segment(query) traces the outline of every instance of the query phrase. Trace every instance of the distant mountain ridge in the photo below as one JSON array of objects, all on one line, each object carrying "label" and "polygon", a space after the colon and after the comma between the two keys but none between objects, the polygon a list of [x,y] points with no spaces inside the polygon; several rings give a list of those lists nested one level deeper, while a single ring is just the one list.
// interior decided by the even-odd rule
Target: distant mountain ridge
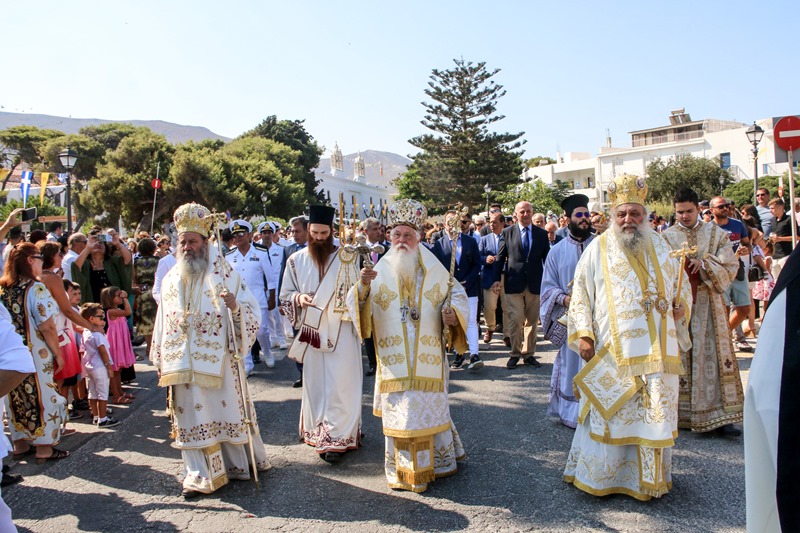
[{"label": "distant mountain ridge", "polygon": [[208,139],[229,142],[231,139],[217,134],[204,127],[177,124],[159,120],[113,120],[90,118],[80,118],[62,117],[38,114],[0,112],[0,130],[19,125],[33,126],[43,129],[52,129],[71,134],[76,133],[85,126],[94,126],[109,123],[122,123],[147,127],[154,132],[165,136],[171,144],[180,144],[189,141],[200,141]]},{"label": "distant mountain ridge", "polygon": [[[159,134],[164,135],[170,143],[179,144],[189,141],[220,140],[227,142],[232,139],[217,134],[205,127],[181,125],[160,120],[110,120],[106,119],[61,117],[39,114],[0,112],[0,130],[19,125],[33,126],[44,129],[53,129],[69,134],[77,133],[82,127],[111,123],[124,123],[136,126],[144,126]],[[405,172],[411,160],[404,156],[395,153],[375,150],[365,150],[360,153],[365,162],[367,183],[387,188],[393,191],[397,190],[390,182]],[[351,180],[354,175],[354,162],[359,152],[344,155],[344,175]],[[324,181],[325,177],[330,176],[330,157],[321,158],[318,168],[314,170],[317,178]],[[381,175],[381,164],[383,169],[383,175]]]},{"label": "distant mountain ridge", "polygon": [[[406,157],[395,153],[375,150],[365,150],[360,153],[364,160],[366,172],[366,180],[368,184],[381,186],[396,192],[396,188],[391,184],[393,180],[405,172],[412,161]],[[351,180],[354,176],[354,162],[359,153],[343,155],[344,165],[344,175]],[[330,175],[330,157],[320,159],[320,165],[315,171],[317,178],[323,180]],[[383,167],[383,176],[380,175],[381,163]]]}]

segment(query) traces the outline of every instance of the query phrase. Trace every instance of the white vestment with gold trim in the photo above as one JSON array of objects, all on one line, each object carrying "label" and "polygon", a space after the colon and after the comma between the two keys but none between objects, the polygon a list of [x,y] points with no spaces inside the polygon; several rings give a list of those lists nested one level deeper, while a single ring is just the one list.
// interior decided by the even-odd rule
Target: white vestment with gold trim
[{"label": "white vestment with gold trim", "polygon": [[[251,434],[256,468],[261,471],[270,468],[259,430],[252,401],[241,389],[243,366],[232,357],[235,352],[241,358],[250,350],[259,327],[260,312],[258,302],[242,280],[213,245],[209,244],[211,263],[199,286],[191,288],[182,283],[179,268],[174,268],[165,276],[162,286],[162,300],[157,312],[150,358],[161,374],[161,386],[170,386],[169,409],[172,417],[174,442],[181,451],[184,464],[183,488],[204,493],[211,493],[227,483],[229,479],[249,479],[251,466],[248,429]],[[233,329],[220,294],[224,289],[235,295],[239,307],[232,314]],[[252,425],[248,427],[249,413],[253,413]]]},{"label": "white vestment with gold trim", "polygon": [[[466,455],[450,415],[448,393],[449,367],[442,339],[443,328],[441,310],[446,301],[447,282],[449,274],[430,251],[420,245],[419,255],[422,268],[418,271],[411,297],[401,295],[396,274],[391,271],[390,250],[376,266],[377,277],[371,284],[369,294],[359,300],[358,286],[348,294],[348,305],[360,335],[373,337],[378,361],[373,408],[374,415],[381,417],[385,440],[385,472],[390,487],[418,492],[426,491],[429,481],[457,473],[457,461]],[[457,282],[452,291],[451,305],[459,320],[459,325],[451,328],[452,343],[459,352],[466,350],[466,325],[469,318],[469,303],[464,288]]]},{"label": "white vestment with gold trim", "polygon": [[[361,439],[361,426],[363,375],[360,341],[357,336],[344,302],[348,291],[358,281],[358,270],[354,254],[341,249],[329,257],[323,276],[306,247],[288,258],[281,287],[280,298],[282,308],[295,329],[299,330],[289,349],[288,357],[303,364],[303,382],[299,432],[302,439],[319,453],[348,451],[357,449]],[[304,309],[299,305],[299,295],[313,295],[312,305]]]},{"label": "white vestment with gold trim", "polygon": [[[671,485],[671,448],[677,435],[678,411],[678,375],[682,372],[678,344],[685,350],[690,345],[687,326],[691,301],[690,287],[685,278],[679,297],[677,293],[678,261],[670,257],[667,243],[651,229],[645,232],[645,252],[636,255],[628,254],[622,249],[613,230],[609,230],[590,244],[577,265],[569,313],[569,347],[579,352],[578,340],[582,337],[594,339],[596,356],[587,364],[582,362],[581,369],[575,378],[576,395],[580,396],[578,424],[564,473],[565,480],[594,495],[622,493],[644,501],[667,493]],[[676,324],[672,315],[672,301],[682,301],[687,317]]]}]

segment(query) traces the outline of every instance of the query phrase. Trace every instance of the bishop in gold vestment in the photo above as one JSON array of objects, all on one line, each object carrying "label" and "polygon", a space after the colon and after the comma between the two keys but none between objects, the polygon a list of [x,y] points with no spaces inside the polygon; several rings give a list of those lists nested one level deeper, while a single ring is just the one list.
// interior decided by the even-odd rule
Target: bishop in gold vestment
[{"label": "bishop in gold vestment", "polygon": [[689,347],[688,330],[685,325],[690,299],[688,282],[678,291],[679,267],[664,240],[647,225],[644,203],[647,188],[641,177],[622,175],[608,187],[612,201],[611,228],[595,239],[583,253],[576,268],[568,324],[568,344],[585,362],[575,378],[576,395],[580,397],[578,423],[564,473],[564,480],[589,493],[600,496],[619,493],[645,500],[666,494],[671,486],[671,449],[677,436],[678,412],[678,377],[682,370],[679,353],[679,342],[685,350]]},{"label": "bishop in gold vestment", "polygon": [[390,488],[423,492],[434,479],[457,473],[457,460],[464,458],[465,452],[450,416],[448,393],[449,371],[443,335],[448,330],[451,345],[459,354],[467,350],[466,335],[469,307],[465,290],[456,282],[448,299],[448,272],[430,251],[419,245],[419,228],[425,219],[425,208],[416,201],[400,200],[389,209],[392,243],[390,250],[375,267],[362,269],[360,282],[349,292],[348,301],[353,320],[362,338],[373,336],[378,364],[373,412],[382,419],[386,447],[385,471]]},{"label": "bishop in gold vestment", "polygon": [[679,192],[675,200],[677,223],[661,234],[673,250],[681,249],[684,243],[694,251],[687,257],[686,270],[691,284],[694,302],[691,314],[691,329],[692,349],[681,351],[681,361],[687,373],[679,379],[679,426],[697,432],[706,432],[718,429],[732,435],[741,433],[730,424],[742,423],[744,400],[743,389],[737,361],[728,325],[728,312],[723,296],[737,272],[738,262],[734,254],[728,232],[713,223],[704,223],[698,216],[697,194],[688,189]]},{"label": "bishop in gold vestment", "polygon": [[260,310],[258,302],[234,269],[208,240],[214,217],[206,208],[197,204],[187,204],[177,209],[174,217],[178,234],[178,262],[163,279],[162,298],[155,321],[151,359],[159,372],[159,386],[170,386],[169,409],[173,423],[173,436],[184,461],[183,496],[189,498],[213,492],[232,479],[250,479],[251,469],[266,470],[270,467],[261,437],[244,375],[243,359],[255,340],[259,328]]}]

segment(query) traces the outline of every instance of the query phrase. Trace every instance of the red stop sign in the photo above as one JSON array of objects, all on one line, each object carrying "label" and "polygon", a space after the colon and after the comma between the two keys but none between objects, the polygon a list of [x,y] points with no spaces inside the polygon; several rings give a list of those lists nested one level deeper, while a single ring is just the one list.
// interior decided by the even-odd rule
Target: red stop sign
[{"label": "red stop sign", "polygon": [[777,145],[784,150],[791,151],[800,149],[800,117],[794,116],[786,116],[779,120],[774,127],[774,140]]},{"label": "red stop sign", "polygon": [[151,181],[151,185],[154,189],[158,189],[160,188],[162,183],[160,179],[156,178],[155,178]]}]

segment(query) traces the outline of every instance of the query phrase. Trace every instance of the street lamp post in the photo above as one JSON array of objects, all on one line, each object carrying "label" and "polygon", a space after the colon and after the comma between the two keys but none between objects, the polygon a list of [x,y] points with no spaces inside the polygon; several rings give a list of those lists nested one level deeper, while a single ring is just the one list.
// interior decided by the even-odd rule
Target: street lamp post
[{"label": "street lamp post", "polygon": [[754,202],[757,202],[758,180],[758,145],[764,134],[764,130],[754,122],[752,126],[747,129],[746,134],[749,141],[753,146],[752,151],[754,162]]},{"label": "street lamp post", "polygon": [[265,221],[267,217],[267,205],[268,195],[266,191],[263,191],[260,197],[262,202],[263,208],[263,210]]},{"label": "street lamp post", "polygon": [[75,166],[78,158],[77,153],[71,150],[69,146],[67,148],[59,153],[59,158],[62,165],[66,171],[66,192],[67,214],[67,232],[70,236],[72,232],[71,184],[71,172]]},{"label": "street lamp post", "polygon": [[724,191],[725,176],[724,172],[725,171],[721,172],[719,177],[720,191],[720,195],[722,195]]},{"label": "street lamp post", "polygon": [[489,194],[492,190],[490,186],[487,181],[485,187],[484,185],[484,190],[486,194],[486,208],[487,218],[489,214]]}]

